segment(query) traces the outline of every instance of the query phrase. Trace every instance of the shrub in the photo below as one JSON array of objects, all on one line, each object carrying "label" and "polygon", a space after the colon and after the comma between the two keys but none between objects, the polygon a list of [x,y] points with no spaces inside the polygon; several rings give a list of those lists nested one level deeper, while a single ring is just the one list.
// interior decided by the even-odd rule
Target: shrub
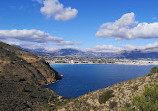
[{"label": "shrub", "polygon": [[109,107],[112,108],[116,107],[117,106],[117,102],[113,101],[109,103]]},{"label": "shrub", "polygon": [[102,96],[101,94],[99,98],[99,102],[100,104],[104,103],[112,97],[114,97],[113,93],[112,95],[113,91],[114,90],[109,90],[107,91],[103,93],[102,92]]},{"label": "shrub", "polygon": [[132,87],[134,90],[138,90],[138,86],[137,85]]},{"label": "shrub", "polygon": [[132,108],[125,107],[121,108],[121,111],[136,111],[135,108]]},{"label": "shrub", "polygon": [[76,98],[72,97],[68,100],[71,101],[75,99]]},{"label": "shrub", "polygon": [[141,111],[157,111],[158,107],[158,83],[154,84],[150,85],[152,86],[146,86],[142,95],[134,97],[133,102],[134,105]]},{"label": "shrub", "polygon": [[157,73],[158,72],[158,68],[157,67],[153,67],[150,72],[153,73]]}]

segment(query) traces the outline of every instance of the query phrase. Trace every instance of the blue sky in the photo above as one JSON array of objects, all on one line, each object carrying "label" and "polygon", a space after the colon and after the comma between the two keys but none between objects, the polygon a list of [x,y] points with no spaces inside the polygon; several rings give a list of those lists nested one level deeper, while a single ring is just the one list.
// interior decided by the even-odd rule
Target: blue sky
[{"label": "blue sky", "polygon": [[[126,49],[143,48],[148,48],[158,46],[157,40],[158,36],[156,32],[158,24],[157,25],[158,17],[158,0],[95,0],[34,0],[2,0],[0,6],[0,39],[5,42],[12,44],[20,45],[29,48],[40,48],[45,47],[46,50],[50,49],[54,50],[54,48],[73,47],[81,49],[95,51],[99,50],[104,52],[112,50],[113,51],[117,50],[118,51]],[[121,34],[120,40],[116,40],[120,34],[120,33],[113,29],[107,29],[108,26],[110,27],[114,25],[118,26],[118,29],[120,29],[120,24],[119,26],[114,23],[124,15],[128,15],[136,19],[131,23],[133,27],[137,27],[138,24],[143,23],[148,23],[143,27],[149,27],[149,33],[144,33],[146,32],[145,28],[142,33],[137,33],[141,31],[133,32],[133,29],[126,34]],[[107,26],[102,29],[105,34],[98,34],[102,37],[98,37],[96,34],[100,29],[101,26],[106,23],[110,23],[112,24]],[[47,38],[52,37],[59,37],[63,40],[51,40]],[[39,36],[37,40],[33,40],[35,36]],[[41,31],[40,33],[44,33],[42,36],[36,32]],[[36,33],[31,37],[30,37],[32,33]],[[121,29],[125,28],[130,29],[125,26]],[[112,31],[112,34],[106,34]],[[45,4],[49,2],[49,6]],[[59,7],[55,7],[58,3]],[[31,33],[30,35],[25,34],[27,33]],[[44,7],[43,11],[40,10]],[[65,10],[69,7],[68,11]],[[128,17],[124,18],[128,20]],[[154,22],[156,24],[150,24]],[[13,34],[14,38],[11,37]],[[60,9],[56,9],[60,7]],[[31,30],[34,29],[34,31]]]}]

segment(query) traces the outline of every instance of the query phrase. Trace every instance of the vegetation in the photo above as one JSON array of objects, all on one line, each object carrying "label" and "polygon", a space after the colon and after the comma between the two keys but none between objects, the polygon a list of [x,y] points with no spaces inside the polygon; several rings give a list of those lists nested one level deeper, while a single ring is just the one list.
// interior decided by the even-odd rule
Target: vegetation
[{"label": "vegetation", "polygon": [[26,89],[24,88],[22,88],[22,92],[26,92]]},{"label": "vegetation", "polygon": [[153,67],[150,72],[153,73],[158,73],[158,68],[157,67]]},{"label": "vegetation", "polygon": [[109,90],[105,92],[101,95],[100,94],[99,100],[100,105],[101,104],[104,103],[111,98],[114,97],[113,90]]},{"label": "vegetation", "polygon": [[137,107],[134,109],[129,106],[125,106],[122,110],[123,111],[132,111],[138,109],[136,110],[143,111],[157,111],[158,107],[158,82],[156,83],[155,83],[149,86],[150,85],[146,86],[145,87],[144,92],[140,95],[135,96],[132,101],[133,105],[133,106]]},{"label": "vegetation", "polygon": [[134,90],[138,90],[138,85],[136,85],[132,87]]},{"label": "vegetation", "polygon": [[117,106],[117,102],[113,101],[109,103],[109,107],[112,108],[116,107]]},{"label": "vegetation", "polygon": [[151,86],[146,86],[144,91],[142,95],[138,96],[136,96],[133,100],[134,105],[141,111],[147,110],[148,111],[156,111],[158,108],[158,83],[154,83],[156,84],[152,84]]}]

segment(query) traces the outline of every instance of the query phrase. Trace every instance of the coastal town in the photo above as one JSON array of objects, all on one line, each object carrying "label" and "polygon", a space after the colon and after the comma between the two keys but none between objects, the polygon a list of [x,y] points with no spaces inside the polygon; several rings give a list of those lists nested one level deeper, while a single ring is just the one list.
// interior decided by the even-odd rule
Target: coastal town
[{"label": "coastal town", "polygon": [[49,64],[117,64],[132,65],[158,65],[158,60],[156,59],[139,59],[135,60],[131,59],[127,59],[113,58],[100,58],[98,57],[94,58],[96,57],[91,58],[87,57],[81,58],[74,57],[64,56],[59,56],[43,55],[39,55],[39,57],[41,57],[45,59]]}]

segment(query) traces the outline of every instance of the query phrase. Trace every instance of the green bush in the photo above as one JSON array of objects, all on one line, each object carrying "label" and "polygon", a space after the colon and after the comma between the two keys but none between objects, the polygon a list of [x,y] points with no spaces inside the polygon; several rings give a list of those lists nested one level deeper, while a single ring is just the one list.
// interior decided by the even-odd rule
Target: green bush
[{"label": "green bush", "polygon": [[134,105],[141,111],[157,111],[158,107],[158,83],[154,83],[156,84],[152,84],[151,86],[146,86],[144,91],[142,95],[134,97],[133,102]]},{"label": "green bush", "polygon": [[124,107],[120,109],[122,110],[120,111],[136,111],[135,108],[131,108],[131,104],[129,103],[125,103]]},{"label": "green bush", "polygon": [[101,95],[100,94],[99,100],[100,105],[101,104],[104,103],[111,98],[114,97],[113,92],[113,90],[109,90],[105,92]]},{"label": "green bush", "polygon": [[117,106],[117,102],[113,101],[109,103],[109,107],[112,108],[116,107]]},{"label": "green bush", "polygon": [[132,107],[134,106],[135,108],[131,108],[131,105],[124,104],[126,105],[120,110],[123,111],[135,111],[137,108],[137,111],[158,111],[158,82],[156,83],[155,83],[149,86],[150,85],[146,86],[145,87],[143,93],[140,95],[135,96],[132,100]]},{"label": "green bush", "polygon": [[150,72],[153,73],[158,73],[158,68],[157,67],[153,67]]},{"label": "green bush", "polygon": [[122,108],[121,107],[121,111],[137,111],[133,108],[129,108],[125,106]]}]

